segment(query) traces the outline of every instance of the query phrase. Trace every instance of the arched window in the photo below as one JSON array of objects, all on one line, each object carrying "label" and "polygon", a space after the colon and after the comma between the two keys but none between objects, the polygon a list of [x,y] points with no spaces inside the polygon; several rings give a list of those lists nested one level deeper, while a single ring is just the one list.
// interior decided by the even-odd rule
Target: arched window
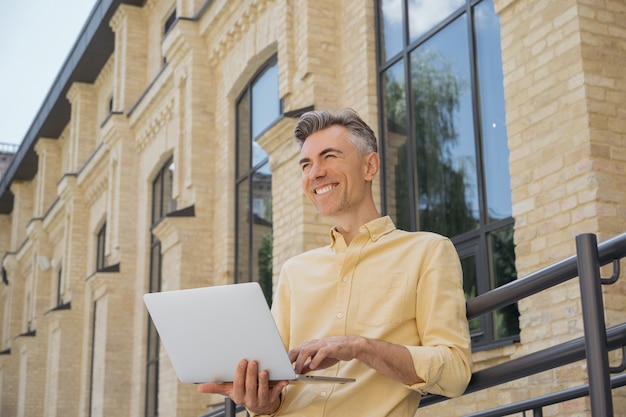
[{"label": "arched window", "polygon": [[[149,320],[147,337],[146,368],[145,417],[158,417],[159,371],[159,357],[160,339],[150,318]],[[158,224],[168,213],[175,210],[175,202],[172,198],[172,189],[174,170],[173,158],[170,158],[162,167],[156,175],[152,183],[151,226]],[[157,292],[161,290],[161,273],[162,259],[160,242],[155,235],[151,235],[150,260],[148,287],[148,292]]]},{"label": "arched window", "polygon": [[236,102],[236,134],[237,152],[236,165],[235,236],[236,243],[235,262],[235,282],[245,282],[254,281],[259,282],[269,303],[271,303],[272,279],[272,177],[267,154],[257,141],[269,127],[277,121],[282,113],[282,104],[279,98],[278,87],[278,66],[275,56],[264,65],[246,87]]}]

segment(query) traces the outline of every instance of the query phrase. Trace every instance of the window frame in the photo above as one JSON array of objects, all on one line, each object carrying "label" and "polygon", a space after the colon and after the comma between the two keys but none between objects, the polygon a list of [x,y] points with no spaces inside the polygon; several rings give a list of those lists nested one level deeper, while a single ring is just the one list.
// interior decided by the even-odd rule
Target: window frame
[{"label": "window frame", "polygon": [[97,273],[105,269],[107,265],[106,262],[106,220],[98,230],[96,234],[96,262],[95,269]]},{"label": "window frame", "polygon": [[[241,221],[241,204],[247,205],[246,215],[249,220],[255,217],[253,195],[254,176],[262,170],[265,166],[269,166],[269,154],[255,164],[253,160],[253,143],[283,117],[283,102],[278,93],[278,116],[255,136],[253,130],[253,90],[258,81],[274,66],[278,66],[278,58],[276,54],[262,64],[250,79],[234,102],[235,120],[235,179],[234,183],[235,195],[234,214],[235,218],[234,271],[234,283],[254,281],[255,266],[253,221]],[[247,131],[242,133],[239,107],[243,100],[247,100]],[[264,293],[269,304],[271,304],[271,287],[261,283]],[[242,145],[248,146],[244,154],[248,159],[246,167],[242,167]],[[240,198],[240,187],[247,186],[245,203]],[[243,232],[242,227],[247,227],[247,243],[239,240]],[[247,264],[245,278],[242,274],[241,266],[243,255]],[[243,242],[246,248],[246,255],[242,254],[240,247]],[[270,233],[274,233],[272,222],[268,222]],[[271,178],[270,180],[270,195],[271,191]]]},{"label": "window frame", "polygon": [[[144,417],[158,417],[159,411],[159,374],[160,362],[159,358],[160,342],[158,334],[150,317],[148,315],[146,334],[146,355],[144,413]],[[150,224],[153,228],[169,213],[176,209],[176,203],[173,197],[173,189],[175,170],[174,159],[171,155],[156,173],[152,181],[150,190],[151,194],[150,203]],[[149,272],[147,286],[147,292],[157,292],[161,290],[162,273],[162,264],[161,243],[155,235],[150,232],[149,261]],[[169,181],[166,181],[166,175],[170,175]]]},{"label": "window frame", "polygon": [[[374,0],[375,14],[377,82],[377,93],[379,100],[379,130],[381,161],[380,185],[381,189],[381,211],[385,214],[389,213],[389,191],[394,185],[389,183],[386,173],[387,157],[387,150],[385,102],[386,102],[383,79],[386,73],[396,65],[402,65],[406,109],[407,168],[410,231],[415,231],[419,229],[417,222],[419,202],[415,191],[417,187],[416,168],[417,164],[414,153],[415,133],[413,129],[413,103],[411,83],[411,54],[463,15],[467,16],[467,37],[469,54],[468,65],[471,85],[470,89],[475,153],[478,203],[479,208],[478,225],[475,229],[450,237],[462,260],[471,256],[475,256],[477,295],[493,289],[490,284],[494,279],[490,274],[489,234],[515,226],[513,216],[502,219],[488,221],[488,208],[485,189],[486,181],[483,155],[484,139],[481,122],[480,94],[477,58],[477,36],[474,9],[484,0],[467,0],[448,16],[411,41],[409,30],[409,0],[402,0],[402,48],[392,56],[386,58],[383,51],[383,37],[382,10],[383,0]],[[472,332],[473,350],[480,350],[495,347],[519,341],[519,331],[515,335],[499,338],[495,337],[495,311],[480,317],[480,332]]]}]

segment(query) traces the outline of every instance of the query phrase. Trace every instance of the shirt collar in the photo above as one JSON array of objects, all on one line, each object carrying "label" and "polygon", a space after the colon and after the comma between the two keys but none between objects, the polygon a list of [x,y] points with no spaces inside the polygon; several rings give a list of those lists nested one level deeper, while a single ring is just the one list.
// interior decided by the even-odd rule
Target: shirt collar
[{"label": "shirt collar", "polygon": [[[395,225],[389,216],[384,216],[373,220],[365,224],[360,227],[360,233],[369,235],[369,239],[374,242],[375,242],[382,236],[387,234],[396,229]],[[340,232],[339,233],[334,226],[330,231],[330,247],[336,250],[344,250],[347,246]]]}]

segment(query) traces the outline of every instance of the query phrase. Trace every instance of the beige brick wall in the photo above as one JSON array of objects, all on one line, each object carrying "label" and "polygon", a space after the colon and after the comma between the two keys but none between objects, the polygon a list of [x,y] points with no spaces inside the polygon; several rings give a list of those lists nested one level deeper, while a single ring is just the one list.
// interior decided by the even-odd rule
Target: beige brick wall
[{"label": "beige brick wall", "polygon": [[[619,2],[588,2],[584,1],[538,2],[519,0],[497,2],[501,18],[505,95],[509,138],[516,250],[518,274],[522,276],[575,253],[575,235],[582,233],[597,233],[600,241],[624,231],[626,220],[623,211],[624,192],[622,186],[626,166],[619,154],[624,145],[623,119],[619,121],[619,109],[624,109],[624,74],[616,68],[624,60],[624,21],[618,17],[624,13],[624,5]],[[577,279],[519,303],[522,346],[520,351],[525,353],[581,336],[583,330]],[[582,363],[527,379],[528,394],[538,394],[572,386],[586,378],[586,366]],[[624,284],[605,288],[607,308],[621,311],[621,317],[608,320],[609,325],[623,322]],[[553,412],[560,415],[587,412],[589,403],[585,399],[553,408]],[[615,400],[616,410],[623,409],[623,398]],[[522,386],[512,386],[518,392]]]}]

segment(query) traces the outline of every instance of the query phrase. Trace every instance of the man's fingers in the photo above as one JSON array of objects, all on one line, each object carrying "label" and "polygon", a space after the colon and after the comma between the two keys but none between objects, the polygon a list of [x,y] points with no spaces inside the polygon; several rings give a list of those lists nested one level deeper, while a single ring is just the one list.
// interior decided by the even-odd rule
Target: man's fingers
[{"label": "man's fingers", "polygon": [[225,384],[207,383],[198,385],[198,391],[205,393],[213,393],[228,396],[237,404],[241,404],[252,410],[257,414],[269,414],[275,411],[280,405],[280,393],[285,386],[288,385],[288,381],[281,381],[271,386],[270,384],[268,371],[263,371],[259,372],[258,363],[254,361],[241,360],[236,369],[233,383],[223,383]]},{"label": "man's fingers", "polygon": [[248,364],[247,360],[241,360],[236,368],[234,378],[232,390],[229,395],[232,400],[237,404],[243,404],[245,399],[246,387],[246,379]]},{"label": "man's fingers", "polygon": [[258,364],[253,361],[248,364],[246,373],[245,382],[246,404],[251,402],[255,404],[258,400],[258,380],[259,376],[258,371]]},{"label": "man's fingers", "polygon": [[294,353],[294,366],[297,373],[306,373],[315,368],[316,364],[325,358],[325,354],[321,352],[324,345],[322,341],[314,340],[313,341],[309,341],[299,347]]},{"label": "man's fingers", "polygon": [[203,384],[199,384],[197,388],[199,392],[203,393],[207,393],[218,394],[228,396],[232,389],[232,384],[228,383],[228,384],[204,383]]}]

